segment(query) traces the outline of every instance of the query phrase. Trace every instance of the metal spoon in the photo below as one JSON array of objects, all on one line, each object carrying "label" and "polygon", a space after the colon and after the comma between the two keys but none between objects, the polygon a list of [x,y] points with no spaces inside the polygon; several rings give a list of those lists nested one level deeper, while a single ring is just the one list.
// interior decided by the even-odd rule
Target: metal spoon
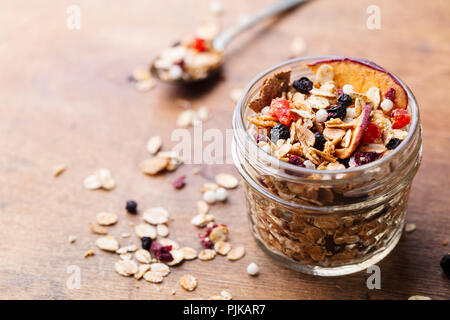
[{"label": "metal spoon", "polygon": [[[213,40],[212,45],[215,50],[223,53],[228,43],[236,36],[245,30],[253,26],[260,21],[266,18],[282,12],[294,7],[309,0],[284,0],[278,2],[236,26],[228,29],[223,32]],[[150,69],[152,76],[164,82],[178,84],[192,83],[205,80],[212,77],[218,73],[223,63],[223,57],[221,63],[218,67],[209,70],[205,76],[199,79],[187,78],[189,79],[182,78],[175,80],[161,79],[159,71],[154,62],[160,57],[157,57],[152,61]]]}]

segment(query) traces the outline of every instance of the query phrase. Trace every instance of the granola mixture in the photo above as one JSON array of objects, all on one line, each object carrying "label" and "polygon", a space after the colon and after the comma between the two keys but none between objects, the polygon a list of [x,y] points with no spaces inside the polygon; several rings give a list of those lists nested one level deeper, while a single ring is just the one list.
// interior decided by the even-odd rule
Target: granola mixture
[{"label": "granola mixture", "polygon": [[[364,176],[364,179],[344,183],[321,181],[325,170],[341,170],[342,174],[336,175],[345,178],[345,169],[361,166],[385,157],[401,144],[407,136],[411,117],[407,110],[408,102],[406,92],[389,74],[378,67],[361,62],[344,59],[317,62],[309,66],[310,72],[305,76],[291,82],[291,71],[281,71],[263,81],[259,94],[250,101],[247,112],[247,131],[262,151],[292,165],[323,171],[302,176],[283,169],[284,176],[280,177],[269,173],[252,163],[242,162],[247,174],[263,189],[275,196],[292,204],[287,206],[273,200],[246,183],[246,197],[253,233],[261,245],[276,255],[309,268],[317,266],[328,268],[360,263],[397,241],[403,228],[410,183],[418,167],[419,156],[396,172],[396,176],[403,176],[401,180],[390,179],[391,186],[377,184],[377,178],[388,176],[392,168],[380,167],[378,171]],[[350,206],[355,209],[342,209],[326,215],[319,211],[323,206]],[[401,185],[396,191],[385,198],[379,197],[387,188],[392,188]],[[296,208],[297,204],[308,206],[312,210]],[[370,205],[364,204],[367,199],[375,201]]]},{"label": "granola mixture", "polygon": [[160,78],[166,81],[176,81],[181,79],[191,81],[201,80],[207,77],[208,73],[219,68],[222,62],[222,52],[214,49],[212,45],[212,40],[196,36],[186,41],[175,43],[173,46],[163,51],[154,63],[156,70]]}]

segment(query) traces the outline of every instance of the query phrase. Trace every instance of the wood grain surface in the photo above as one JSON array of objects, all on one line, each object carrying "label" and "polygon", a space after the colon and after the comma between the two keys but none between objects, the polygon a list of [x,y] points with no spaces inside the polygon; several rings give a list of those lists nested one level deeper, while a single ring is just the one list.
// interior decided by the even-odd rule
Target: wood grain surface
[{"label": "wood grain surface", "polygon": [[[233,41],[227,51],[223,77],[213,85],[181,89],[158,83],[153,91],[139,93],[127,79],[134,67],[145,67],[158,51],[192,32],[203,19],[211,15],[208,0],[125,1],[38,1],[2,1],[0,16],[0,252],[0,299],[176,299],[207,298],[227,288],[236,299],[404,299],[417,294],[439,299],[450,299],[450,283],[439,267],[439,261],[450,249],[441,245],[442,241],[449,240],[450,174],[450,145],[448,93],[450,88],[450,2],[445,0],[416,1],[362,0],[314,0],[278,19],[266,21]],[[170,136],[181,108],[174,103],[177,98],[190,99],[194,109],[206,105],[211,111],[211,118],[204,124],[205,128],[231,129],[231,118],[234,106],[228,95],[232,88],[246,85],[257,73],[292,56],[289,48],[294,36],[302,36],[308,44],[306,55],[336,54],[368,58],[394,72],[410,86],[419,101],[424,132],[422,165],[414,181],[409,202],[407,221],[417,225],[417,230],[403,236],[396,249],[381,264],[381,290],[367,290],[365,272],[338,278],[313,277],[288,270],[266,256],[253,241],[248,228],[242,188],[231,191],[228,203],[214,206],[213,212],[219,222],[229,224],[232,244],[244,244],[248,251],[244,259],[231,263],[221,256],[209,262],[194,260],[173,268],[170,276],[159,286],[142,281],[138,290],[135,279],[121,277],[113,271],[117,255],[100,252],[94,245],[96,236],[90,233],[87,223],[100,211],[118,212],[121,221],[109,233],[118,237],[123,232],[131,232],[129,221],[140,222],[141,216],[131,216],[124,211],[125,201],[131,198],[138,201],[140,207],[163,206],[171,212],[170,237],[180,243],[200,249],[196,229],[188,223],[195,212],[195,203],[200,197],[199,189],[218,172],[237,173],[231,165],[202,165],[202,175],[192,175],[193,165],[184,165],[174,173],[152,178],[141,174],[138,165],[148,155],[144,143],[154,134],[163,135],[165,151],[173,145]],[[225,0],[225,13],[218,20],[223,27],[233,25],[243,13],[250,14],[273,2],[269,0],[251,1]],[[82,180],[100,166],[110,169],[117,182],[117,188],[110,192],[85,190]],[[81,30],[71,30],[66,27],[67,7],[75,3],[81,7]],[[382,10],[381,30],[367,30],[367,6],[377,4]],[[185,292],[177,282],[186,273],[194,274],[200,281],[195,292]],[[81,271],[81,289],[69,289],[67,268],[72,265],[79,266]],[[182,174],[187,174],[187,187],[175,192],[170,182]],[[66,163],[69,169],[56,179],[52,177],[52,168],[59,163]],[[260,265],[260,276],[247,276],[246,267],[252,261]],[[96,256],[84,259],[83,252],[95,249]],[[78,236],[75,244],[68,244],[68,235]]]}]

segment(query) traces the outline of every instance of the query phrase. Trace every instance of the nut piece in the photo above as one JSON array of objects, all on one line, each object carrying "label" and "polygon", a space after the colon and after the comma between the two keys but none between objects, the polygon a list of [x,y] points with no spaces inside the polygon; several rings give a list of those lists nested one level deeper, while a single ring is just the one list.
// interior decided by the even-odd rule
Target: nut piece
[{"label": "nut piece", "polygon": [[238,181],[235,177],[229,174],[225,173],[221,173],[217,175],[216,174],[215,180],[218,185],[223,187],[227,189],[233,189],[237,187],[239,182]]},{"label": "nut piece", "polygon": [[259,272],[259,267],[253,262],[251,263],[247,266],[247,273],[250,275],[254,276],[258,274]]},{"label": "nut piece", "polygon": [[163,277],[160,272],[149,271],[145,273],[143,277],[146,281],[148,281],[152,283],[160,283],[163,281]]},{"label": "nut piece", "polygon": [[121,275],[124,276],[129,276],[134,275],[137,271],[138,273],[138,267],[134,261],[130,260],[121,260],[115,263],[115,271]]},{"label": "nut piece", "polygon": [[161,207],[156,207],[148,209],[144,212],[143,219],[147,222],[151,224],[156,225],[166,223],[168,222],[169,212],[168,214],[167,210]]},{"label": "nut piece", "polygon": [[109,226],[114,224],[117,223],[118,219],[118,216],[114,213],[105,212],[101,212],[97,214],[96,219],[97,223],[100,225],[105,226]]},{"label": "nut piece", "polygon": [[67,168],[67,165],[63,164],[59,164],[53,168],[53,176],[56,177],[63,173]]},{"label": "nut piece", "polygon": [[96,241],[96,245],[101,249],[105,251],[115,252],[115,251],[119,249],[119,242],[114,238],[110,236],[107,236],[99,238]]},{"label": "nut piece", "polygon": [[90,222],[88,222],[89,227],[92,233],[102,235],[107,235],[108,233],[107,229],[103,227],[95,225],[94,223]]},{"label": "nut piece", "polygon": [[152,259],[149,251],[148,251],[144,249],[139,249],[141,250],[137,250],[135,254],[135,257],[137,261],[142,263],[144,264],[148,264],[150,263]]},{"label": "nut piece", "polygon": [[241,259],[245,254],[245,249],[243,246],[239,246],[239,247],[232,249],[227,255],[227,259],[231,261],[235,261]]},{"label": "nut piece", "polygon": [[150,265],[150,269],[152,272],[160,274],[163,277],[167,276],[170,272],[170,271],[169,267],[165,264],[161,263],[154,263]]},{"label": "nut piece", "polygon": [[198,258],[203,261],[206,261],[211,260],[215,257],[216,253],[214,250],[208,249],[204,249],[206,250],[203,250],[199,253]]},{"label": "nut piece", "polygon": [[405,232],[409,233],[415,231],[416,229],[416,225],[411,223],[407,223],[409,224],[406,224],[405,228]]},{"label": "nut piece", "polygon": [[85,252],[83,256],[85,257],[83,258],[91,257],[89,256],[94,256],[95,254],[96,253],[92,250],[88,250],[90,251]]},{"label": "nut piece", "polygon": [[150,237],[152,239],[156,239],[157,235],[157,233],[155,227],[151,225],[143,223],[144,224],[140,224],[135,227],[135,231],[136,235],[140,238],[146,237]]},{"label": "nut piece", "polygon": [[192,260],[196,258],[197,258],[198,253],[197,252],[195,249],[189,247],[185,247],[181,249],[183,252],[185,261],[186,260]]},{"label": "nut piece", "polygon": [[69,243],[73,244],[71,243],[75,243],[76,239],[76,236],[72,235],[71,235],[68,237]]},{"label": "nut piece", "polygon": [[218,254],[223,255],[227,255],[231,249],[231,244],[227,242],[223,241],[219,241],[214,244],[214,249]]},{"label": "nut piece", "polygon": [[164,170],[169,165],[170,159],[166,158],[155,157],[143,161],[141,164],[141,171],[145,174],[151,175],[155,175],[160,172]]},{"label": "nut piece", "polygon": [[155,155],[160,149],[162,145],[162,138],[159,136],[152,136],[148,141],[146,146],[147,148],[147,150],[150,154]]},{"label": "nut piece", "polygon": [[197,286],[197,278],[194,277],[194,276],[187,274],[180,278],[180,284],[182,288],[188,291],[194,291]]}]

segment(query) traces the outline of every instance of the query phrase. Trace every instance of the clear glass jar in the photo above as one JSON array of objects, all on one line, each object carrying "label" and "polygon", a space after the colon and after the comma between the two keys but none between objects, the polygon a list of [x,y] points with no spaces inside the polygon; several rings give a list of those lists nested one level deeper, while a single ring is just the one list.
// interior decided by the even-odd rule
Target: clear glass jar
[{"label": "clear glass jar", "polygon": [[232,149],[234,163],[245,182],[245,194],[249,219],[252,233],[261,248],[273,258],[292,269],[306,273],[323,276],[335,276],[349,274],[363,270],[383,259],[397,244],[401,236],[405,219],[408,197],[412,181],[419,167],[422,154],[422,136],[417,103],[411,91],[399,78],[393,76],[406,90],[409,100],[408,110],[413,118],[407,128],[409,132],[407,138],[392,152],[381,159],[363,166],[336,171],[308,169],[283,162],[261,150],[248,134],[246,117],[249,111],[248,105],[258,94],[264,79],[280,71],[291,70],[291,79],[297,79],[302,76],[313,76],[306,65],[316,61],[343,57],[329,56],[318,56],[293,59],[275,66],[258,75],[245,89],[234,113],[233,121],[234,137]]}]

